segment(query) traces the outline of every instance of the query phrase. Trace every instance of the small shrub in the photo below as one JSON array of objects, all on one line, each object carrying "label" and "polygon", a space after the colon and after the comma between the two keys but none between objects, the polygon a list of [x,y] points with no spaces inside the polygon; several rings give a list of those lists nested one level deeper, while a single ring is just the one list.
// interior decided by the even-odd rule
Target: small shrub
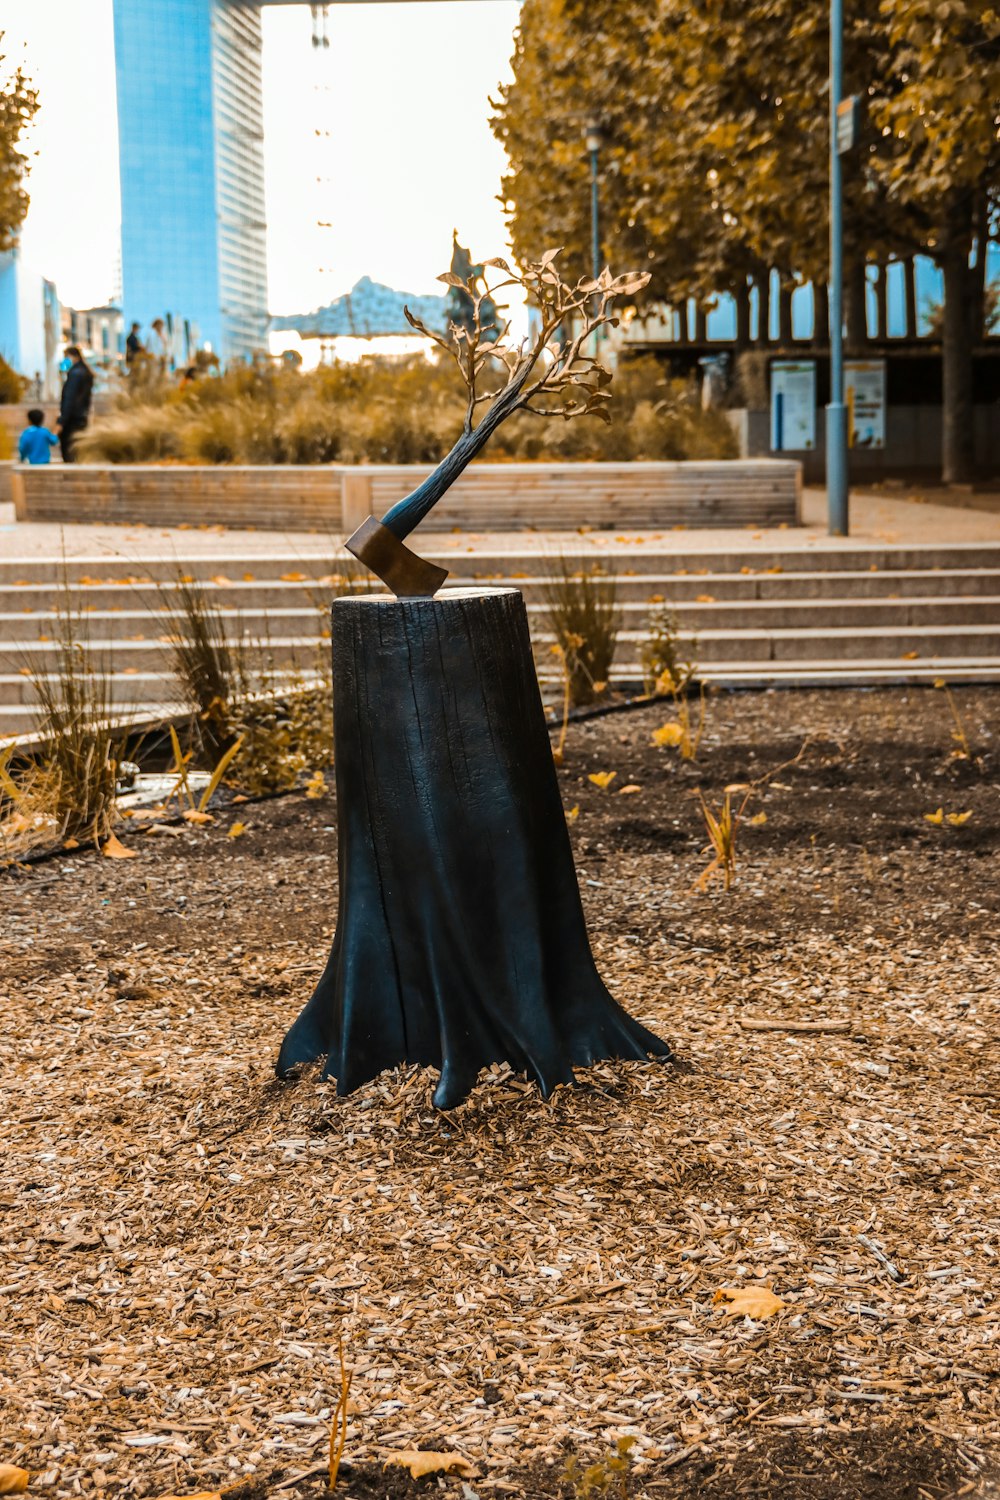
[{"label": "small shrub", "polygon": [[0,355],[0,404],[13,404],[21,401],[29,385],[29,380],[17,373],[4,358]]},{"label": "small shrub", "polygon": [[660,604],[650,614],[647,624],[647,635],[641,649],[644,690],[649,695],[664,691],[683,691],[694,678],[697,668],[695,663],[682,657],[679,636],[679,624],[676,612],[666,604]]},{"label": "small shrub", "polygon": [[214,764],[235,740],[234,710],[239,688],[239,667],[228,638],[225,617],[207,598],[203,591],[187,579],[179,576],[174,595],[175,603],[171,611],[171,653],[174,676],[184,702],[194,713],[202,741]]},{"label": "small shrub", "polygon": [[573,572],[565,560],[561,559],[554,565],[553,574],[545,587],[547,622],[554,635],[563,666],[569,699],[577,707],[589,704],[606,691],[621,622],[617,604],[617,584],[613,575]]}]

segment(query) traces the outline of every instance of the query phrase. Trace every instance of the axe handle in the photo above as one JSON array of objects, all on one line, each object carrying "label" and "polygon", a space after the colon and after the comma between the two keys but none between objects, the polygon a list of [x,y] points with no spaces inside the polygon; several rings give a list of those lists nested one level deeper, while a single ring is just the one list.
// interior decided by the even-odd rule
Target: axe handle
[{"label": "axe handle", "polygon": [[464,432],[447,455],[428,477],[410,494],[391,507],[382,518],[382,524],[402,540],[419,524],[485,445],[496,429],[517,407],[521,391],[530,371],[526,370],[521,376],[504,389],[488,407],[479,425],[471,432]]}]

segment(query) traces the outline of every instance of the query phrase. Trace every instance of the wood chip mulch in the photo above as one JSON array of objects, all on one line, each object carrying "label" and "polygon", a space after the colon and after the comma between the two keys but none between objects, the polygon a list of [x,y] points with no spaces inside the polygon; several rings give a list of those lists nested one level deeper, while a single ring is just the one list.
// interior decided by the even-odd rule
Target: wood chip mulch
[{"label": "wood chip mulch", "polygon": [[[403,1069],[342,1100],[313,1075],[280,1085],[271,1072],[279,1040],[325,963],[336,909],[335,801],[297,797],[239,809],[246,835],[227,839],[229,815],[166,840],[122,832],[141,857],[117,862],[82,853],[0,874],[0,995],[4,1026],[0,1190],[0,1460],[32,1471],[31,1495],[147,1497],[227,1488],[236,1497],[320,1496],[339,1381],[338,1339],[353,1373],[342,1496],[572,1497],[565,1464],[604,1462],[620,1437],[634,1436],[626,1495],[888,1500],[993,1494],[1000,1448],[1000,1142],[997,1131],[1000,948],[998,691],[957,692],[974,757],[954,760],[947,703],[933,692],[754,694],[715,698],[697,766],[651,744],[663,707],[572,727],[561,774],[596,957],[618,998],[677,1047],[678,1063],[599,1065],[545,1104],[524,1081],[499,1068],[451,1115],[433,1112],[430,1074]],[[758,803],[768,821],[742,830],[737,887],[693,889],[707,858],[693,787],[711,799],[788,758],[807,734],[815,745]],[[412,1447],[461,1453],[469,1469],[416,1481],[385,1462]],[[766,1285],[784,1306],[761,1321],[731,1314],[718,1291]],[[938,807],[972,814],[959,826],[926,821]],[[602,791],[588,775],[612,768],[618,780]]]}]

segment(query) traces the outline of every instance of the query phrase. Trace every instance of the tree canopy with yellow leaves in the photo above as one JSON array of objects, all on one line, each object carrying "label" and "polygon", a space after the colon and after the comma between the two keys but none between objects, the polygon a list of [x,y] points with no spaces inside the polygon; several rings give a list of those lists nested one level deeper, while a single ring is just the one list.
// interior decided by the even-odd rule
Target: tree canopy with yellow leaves
[{"label": "tree canopy with yellow leaves", "polygon": [[[783,276],[782,329],[788,327],[789,298],[796,281],[826,282],[828,252],[828,7],[794,0],[525,0],[515,43],[514,77],[495,102],[494,129],[509,155],[503,186],[516,253],[531,258],[547,243],[564,243],[573,258],[585,256],[591,224],[584,132],[590,119],[600,123],[601,258],[643,266],[652,275],[646,298],[679,304],[690,295],[706,306],[717,292],[731,291],[737,303],[738,342],[749,338],[749,289],[754,284],[765,304],[771,267]],[[849,331],[864,339],[864,263],[927,253],[941,266],[952,311],[945,315],[946,477],[964,478],[971,463],[971,347],[983,334],[985,246],[1000,207],[1000,10],[979,0],[846,0],[845,89],[865,102],[862,143],[845,164]]]},{"label": "tree canopy with yellow leaves", "polygon": [[[19,67],[5,76],[6,57],[0,54],[0,114],[0,252],[11,249],[27,212],[29,200],[25,182],[29,169],[28,157],[22,148],[22,136],[38,108],[37,94]],[[0,47],[4,34],[0,32]]]}]

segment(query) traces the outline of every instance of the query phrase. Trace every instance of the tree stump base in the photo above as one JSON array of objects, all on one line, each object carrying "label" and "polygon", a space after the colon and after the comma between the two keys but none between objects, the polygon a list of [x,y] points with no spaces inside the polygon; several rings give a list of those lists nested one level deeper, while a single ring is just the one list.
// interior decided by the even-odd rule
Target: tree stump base
[{"label": "tree stump base", "polygon": [[338,1094],[347,1094],[394,1065],[414,1063],[441,1069],[433,1102],[444,1110],[465,1100],[482,1068],[503,1060],[536,1080],[543,1094],[573,1079],[573,1068],[608,1058],[670,1057],[670,1048],[621,1009],[600,979],[590,950],[569,839],[531,652],[524,602],[517,589],[450,589],[433,598],[343,597],[331,606],[340,904],[331,957],[314,993],[284,1039],[277,1065],[278,1074],[325,1056],[324,1077],[336,1077]]}]

